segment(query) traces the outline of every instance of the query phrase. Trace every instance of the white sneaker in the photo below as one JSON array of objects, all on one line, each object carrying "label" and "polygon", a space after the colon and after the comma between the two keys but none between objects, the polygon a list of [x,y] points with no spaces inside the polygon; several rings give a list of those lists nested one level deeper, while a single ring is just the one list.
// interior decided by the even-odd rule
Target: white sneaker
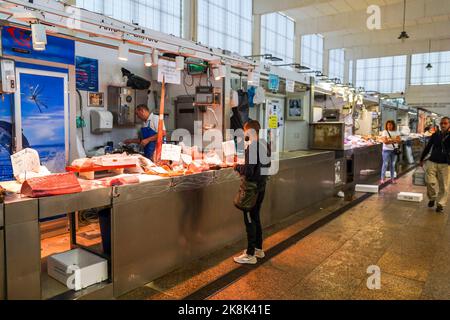
[{"label": "white sneaker", "polygon": [[264,251],[260,249],[256,249],[255,253],[255,257],[259,259],[264,259],[265,257],[266,256]]},{"label": "white sneaker", "polygon": [[257,260],[256,256],[251,256],[246,253],[244,253],[244,254],[238,257],[234,258],[234,261],[239,264],[246,264],[253,265],[257,264]]}]

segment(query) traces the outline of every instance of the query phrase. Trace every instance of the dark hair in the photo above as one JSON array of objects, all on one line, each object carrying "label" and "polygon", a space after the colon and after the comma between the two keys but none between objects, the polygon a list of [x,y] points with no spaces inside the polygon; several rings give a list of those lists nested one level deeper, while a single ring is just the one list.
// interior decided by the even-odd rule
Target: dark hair
[{"label": "dark hair", "polygon": [[244,130],[251,130],[249,129],[255,130],[258,135],[261,129],[261,126],[259,122],[255,120],[249,120],[244,126]]},{"label": "dark hair", "polygon": [[136,109],[137,110],[143,109],[149,112],[150,112],[150,110],[148,106],[144,104],[141,104],[137,106]]},{"label": "dark hair", "polygon": [[386,130],[388,131],[388,125],[391,124],[392,124],[394,129],[392,130],[396,131],[397,129],[397,125],[395,121],[391,120],[390,120],[386,122],[385,129]]},{"label": "dark hair", "polygon": [[441,120],[441,121],[446,120],[450,122],[450,118],[448,117],[443,117]]}]

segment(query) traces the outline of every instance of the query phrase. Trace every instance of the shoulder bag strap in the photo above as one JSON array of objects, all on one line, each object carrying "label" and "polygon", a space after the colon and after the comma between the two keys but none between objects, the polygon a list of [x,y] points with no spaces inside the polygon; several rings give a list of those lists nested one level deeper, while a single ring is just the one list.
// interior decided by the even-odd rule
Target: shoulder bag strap
[{"label": "shoulder bag strap", "polygon": [[[389,131],[390,130],[387,130],[388,136],[389,134],[390,139],[392,139],[392,137]],[[397,145],[393,143],[392,145],[394,148],[395,149],[399,149],[395,146]]]}]

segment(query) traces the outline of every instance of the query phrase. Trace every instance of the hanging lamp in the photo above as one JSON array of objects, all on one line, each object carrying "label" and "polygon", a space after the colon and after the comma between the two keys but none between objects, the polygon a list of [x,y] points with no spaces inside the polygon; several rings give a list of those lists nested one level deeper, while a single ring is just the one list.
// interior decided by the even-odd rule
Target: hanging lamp
[{"label": "hanging lamp", "polygon": [[431,63],[431,40],[429,40],[429,51],[428,58],[429,62],[426,67],[427,70],[430,71],[431,71],[433,67]]},{"label": "hanging lamp", "polygon": [[406,31],[406,0],[404,0],[404,4],[403,21],[403,30],[398,38],[400,40],[403,42],[410,38],[410,37]]}]

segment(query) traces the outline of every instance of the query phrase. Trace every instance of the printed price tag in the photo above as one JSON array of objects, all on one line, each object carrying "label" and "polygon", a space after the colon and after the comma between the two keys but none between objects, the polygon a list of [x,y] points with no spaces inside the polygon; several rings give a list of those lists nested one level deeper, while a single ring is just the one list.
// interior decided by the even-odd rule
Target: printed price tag
[{"label": "printed price tag", "polygon": [[162,149],[161,160],[169,161],[178,162],[181,160],[181,155],[182,147],[168,144],[163,144]]},{"label": "printed price tag", "polygon": [[176,64],[174,61],[170,61],[162,59],[160,59],[158,65],[158,82],[162,82],[164,77],[165,83],[174,84],[181,84],[181,72],[178,70],[176,70]]}]

